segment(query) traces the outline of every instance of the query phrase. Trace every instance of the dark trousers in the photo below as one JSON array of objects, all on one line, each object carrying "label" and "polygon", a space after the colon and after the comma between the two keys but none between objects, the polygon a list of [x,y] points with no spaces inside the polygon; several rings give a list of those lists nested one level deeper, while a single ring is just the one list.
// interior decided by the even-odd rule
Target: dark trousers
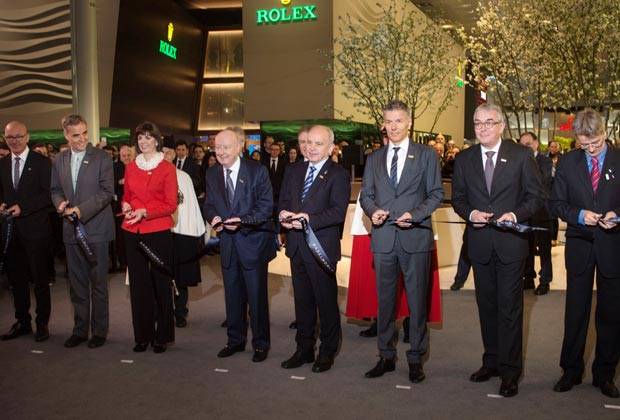
[{"label": "dark trousers", "polygon": [[88,338],[89,328],[93,335],[103,337],[107,336],[109,324],[108,281],[108,241],[91,244],[97,260],[97,267],[91,267],[78,244],[65,244],[69,276],[71,301],[74,309],[74,325],[73,334],[80,337]]},{"label": "dark trousers", "polygon": [[553,275],[552,269],[551,246],[551,232],[547,231],[536,231],[530,233],[529,240],[529,253],[525,263],[524,276],[527,279],[532,279],[536,278],[536,272],[534,266],[534,258],[536,253],[538,252],[541,264],[541,269],[539,273],[539,278],[540,284],[548,284],[552,281]]},{"label": "dark trousers", "polygon": [[489,263],[482,263],[472,260],[474,274],[476,297],[479,313],[484,350],[483,359],[483,366],[493,369],[498,369],[503,378],[518,378],[522,373],[523,299],[523,285],[522,276],[524,260],[507,263],[503,263],[494,251]]},{"label": "dark trousers", "polygon": [[174,309],[175,317],[179,317],[183,318],[187,317],[188,313],[188,286],[177,286],[178,294],[174,296]]},{"label": "dark trousers", "polygon": [[37,325],[48,325],[51,311],[51,301],[49,283],[49,270],[50,238],[36,239],[35,240],[24,238],[20,235],[19,231],[15,230],[8,248],[6,258],[6,268],[8,280],[13,292],[15,311],[15,317],[18,321],[29,324],[32,318],[30,314],[30,283],[34,283],[34,292],[36,303],[36,317],[35,321]]},{"label": "dark trousers", "polygon": [[597,267],[596,253],[591,251],[586,270],[581,273],[567,272],[567,287],[564,325],[565,326],[560,365],[566,373],[581,377],[584,371],[584,352],[590,316],[593,283],[595,270],[596,274],[597,289],[596,293],[597,301],[595,314],[596,342],[595,358],[592,367],[594,381],[612,381],[615,376],[616,367],[620,358],[620,278],[605,277]]},{"label": "dark trousers", "polygon": [[557,241],[559,228],[559,219],[557,218],[553,218],[551,222],[551,239]]},{"label": "dark trousers", "polygon": [[399,277],[402,271],[407,302],[410,309],[409,324],[410,350],[407,351],[407,359],[409,363],[421,363],[422,356],[427,352],[429,343],[429,335],[427,327],[427,295],[430,276],[430,252],[414,253],[408,253],[404,251],[397,236],[392,252],[383,254],[375,253],[374,258],[378,299],[378,314],[377,323],[378,345],[380,356],[387,359],[394,359],[396,355],[396,348],[398,333],[395,327],[396,315],[396,302]]},{"label": "dark trousers", "polygon": [[460,251],[458,263],[457,268],[457,272],[454,281],[461,285],[465,283],[469,274],[471,267],[471,262],[469,258],[468,253],[467,239],[464,232],[462,245]]},{"label": "dark trousers", "polygon": [[320,322],[320,338],[319,355],[326,357],[335,357],[341,338],[341,330],[340,313],[337,300],[338,288],[335,274],[328,273],[315,262],[304,261],[298,251],[291,259],[291,268],[294,293],[295,311],[297,326],[296,338],[297,350],[305,354],[313,354],[316,341],[317,309]]},{"label": "dark trousers", "polygon": [[174,341],[174,318],[172,278],[166,271],[150,263],[149,258],[138,248],[138,241],[142,240],[168,266],[172,260],[172,235],[171,231],[165,231],[143,234],[136,234],[124,231],[127,256],[134,335],[135,343],[148,343],[153,341],[157,344],[164,344]]},{"label": "dark trousers", "polygon": [[245,268],[241,263],[235,246],[233,244],[229,268],[222,268],[225,296],[227,323],[228,346],[245,345],[247,338],[248,321],[247,316],[249,307],[250,324],[252,331],[252,345],[254,349],[270,349],[270,333],[267,278],[268,268],[268,263],[264,262],[252,269]]}]

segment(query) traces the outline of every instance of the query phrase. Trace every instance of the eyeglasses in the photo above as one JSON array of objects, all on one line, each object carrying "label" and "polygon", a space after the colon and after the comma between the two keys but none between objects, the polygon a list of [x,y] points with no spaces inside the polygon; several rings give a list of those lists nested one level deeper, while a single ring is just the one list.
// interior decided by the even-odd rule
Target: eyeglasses
[{"label": "eyeglasses", "polygon": [[27,134],[22,134],[24,135],[6,136],[3,137],[5,141],[9,141],[18,140],[25,138]]},{"label": "eyeglasses", "polygon": [[591,149],[595,150],[602,146],[604,144],[605,136],[601,136],[601,137],[595,140],[588,143],[583,143],[579,141],[578,142],[578,146],[583,150],[587,150]]},{"label": "eyeglasses", "polygon": [[486,121],[482,122],[479,121],[475,122],[474,123],[474,127],[478,129],[482,128],[489,129],[493,128],[496,125],[501,124],[501,121]]}]

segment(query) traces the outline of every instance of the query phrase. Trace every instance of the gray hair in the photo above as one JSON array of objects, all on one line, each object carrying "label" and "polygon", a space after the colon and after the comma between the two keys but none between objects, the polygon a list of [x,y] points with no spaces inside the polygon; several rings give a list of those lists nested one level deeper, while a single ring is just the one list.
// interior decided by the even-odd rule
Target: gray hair
[{"label": "gray hair", "polygon": [[403,111],[408,114],[406,115],[411,115],[411,113],[410,109],[407,104],[402,101],[398,100],[392,100],[387,103],[383,108],[383,112],[390,111],[395,111],[399,110]]},{"label": "gray hair", "polygon": [[334,144],[335,140],[335,136],[333,131],[330,127],[323,125],[312,125],[309,131],[314,130],[312,129],[320,128],[326,130],[328,134],[328,141],[331,143],[329,144]]},{"label": "gray hair", "polygon": [[78,124],[82,123],[87,126],[86,120],[80,115],[76,114],[70,114],[62,118],[61,122],[62,128],[66,131],[68,127],[73,126],[80,125]]},{"label": "gray hair", "polygon": [[490,103],[487,102],[480,105],[476,108],[474,112],[473,119],[475,119],[477,114],[481,111],[492,111],[496,113],[500,119],[501,122],[505,125],[506,125],[506,120],[504,114],[502,110],[498,105]]},{"label": "gray hair", "polygon": [[245,135],[244,131],[241,127],[237,126],[230,126],[225,128],[225,130],[232,131],[235,135],[241,144],[245,142]]},{"label": "gray hair", "polygon": [[590,108],[587,108],[579,112],[578,112],[573,122],[572,128],[576,136],[585,136],[589,138],[597,137],[606,133],[606,129],[604,121],[600,114],[596,111]]}]

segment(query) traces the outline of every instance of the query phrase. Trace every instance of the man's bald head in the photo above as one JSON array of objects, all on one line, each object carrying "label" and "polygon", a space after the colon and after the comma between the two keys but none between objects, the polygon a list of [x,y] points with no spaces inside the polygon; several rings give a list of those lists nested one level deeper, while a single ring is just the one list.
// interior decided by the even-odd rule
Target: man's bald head
[{"label": "man's bald head", "polygon": [[237,134],[233,131],[229,129],[225,129],[218,133],[215,138],[215,151],[218,162],[225,168],[230,168],[235,163],[239,156],[243,143],[239,141]]},{"label": "man's bald head", "polygon": [[13,154],[18,155],[22,153],[26,148],[29,140],[29,136],[27,128],[25,124],[19,121],[11,121],[5,126],[4,133],[4,137],[7,144],[9,148]]},{"label": "man's bald head", "polygon": [[315,125],[309,130],[306,144],[307,158],[312,164],[317,163],[329,157],[334,147],[334,133],[329,127],[321,125]]}]

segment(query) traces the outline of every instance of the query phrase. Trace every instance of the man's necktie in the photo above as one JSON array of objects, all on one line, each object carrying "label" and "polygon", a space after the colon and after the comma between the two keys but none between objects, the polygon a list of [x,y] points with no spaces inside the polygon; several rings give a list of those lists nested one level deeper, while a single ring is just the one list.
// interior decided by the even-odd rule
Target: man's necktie
[{"label": "man's necktie", "polygon": [[590,174],[591,178],[591,183],[594,193],[598,192],[597,191],[600,178],[600,174],[598,158],[596,157],[591,157],[591,161],[592,167]]},{"label": "man's necktie", "polygon": [[228,203],[229,207],[232,208],[234,196],[234,185],[231,176],[232,170],[230,169],[226,169],[226,191]]},{"label": "man's necktie", "polygon": [[313,182],[314,177],[314,173],[316,169],[314,166],[310,166],[310,169],[308,174],[304,182],[301,198],[302,203],[304,201]]},{"label": "man's necktie", "polygon": [[490,195],[491,192],[491,186],[493,178],[494,168],[493,157],[495,153],[494,151],[487,151],[485,153],[487,157],[484,168],[484,172],[486,183],[487,190]]},{"label": "man's necktie", "polygon": [[14,189],[17,190],[19,182],[20,172],[20,157],[16,156],[15,159],[14,170],[14,174],[13,179]]},{"label": "man's necktie", "polygon": [[177,168],[180,170],[182,166],[182,160],[177,160]]},{"label": "man's necktie", "polygon": [[271,161],[271,167],[270,169],[272,173],[275,173],[276,171],[276,161],[277,160],[273,159]]},{"label": "man's necktie", "polygon": [[398,157],[398,152],[400,148],[401,147],[394,147],[393,150],[393,155],[391,163],[390,172],[390,180],[394,188],[396,188],[398,183],[397,175]]}]

